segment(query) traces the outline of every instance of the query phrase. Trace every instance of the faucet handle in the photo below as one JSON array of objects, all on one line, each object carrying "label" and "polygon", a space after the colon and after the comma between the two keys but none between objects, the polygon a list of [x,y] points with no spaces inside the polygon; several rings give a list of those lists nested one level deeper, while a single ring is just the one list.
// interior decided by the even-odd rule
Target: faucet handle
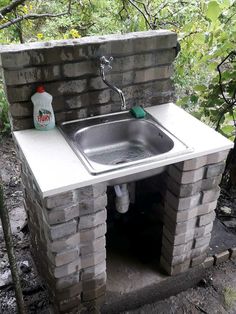
[{"label": "faucet handle", "polygon": [[106,65],[110,71],[111,68],[112,70],[111,62],[113,61],[113,57],[112,56],[109,58],[108,59],[104,56],[103,55],[100,59],[100,66],[104,68]]}]

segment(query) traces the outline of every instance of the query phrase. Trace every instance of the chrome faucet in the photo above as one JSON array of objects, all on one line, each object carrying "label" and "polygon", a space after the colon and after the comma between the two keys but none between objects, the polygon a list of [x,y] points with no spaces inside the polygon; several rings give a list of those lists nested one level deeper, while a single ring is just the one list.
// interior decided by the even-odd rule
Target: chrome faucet
[{"label": "chrome faucet", "polygon": [[105,75],[105,67],[109,68],[108,69],[108,71],[112,69],[111,62],[113,61],[113,57],[111,57],[108,59],[104,56],[103,55],[100,59],[100,74],[104,83],[113,90],[119,94],[121,102],[121,110],[126,110],[126,103],[125,98],[123,93],[120,89],[113,85],[112,85],[106,80]]}]

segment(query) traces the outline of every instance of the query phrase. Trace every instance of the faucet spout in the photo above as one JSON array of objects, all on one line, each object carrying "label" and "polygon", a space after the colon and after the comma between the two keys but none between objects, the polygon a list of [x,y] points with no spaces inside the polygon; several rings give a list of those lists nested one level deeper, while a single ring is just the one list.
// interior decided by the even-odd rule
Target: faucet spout
[{"label": "faucet spout", "polygon": [[102,79],[105,84],[117,93],[118,93],[119,96],[121,101],[121,110],[126,110],[126,103],[124,95],[122,91],[114,85],[113,85],[106,80],[105,73],[105,67],[109,68],[108,69],[108,70],[112,69],[111,62],[113,61],[113,57],[111,57],[108,59],[104,56],[103,55],[100,59],[100,74]]}]

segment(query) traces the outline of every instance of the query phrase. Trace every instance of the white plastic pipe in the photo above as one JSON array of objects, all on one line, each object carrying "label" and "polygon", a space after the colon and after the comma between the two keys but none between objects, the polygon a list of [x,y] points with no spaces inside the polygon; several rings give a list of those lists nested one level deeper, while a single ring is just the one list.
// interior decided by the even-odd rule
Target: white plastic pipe
[{"label": "white plastic pipe", "polygon": [[125,213],[128,211],[130,202],[129,196],[129,192],[127,186],[127,184],[124,184],[120,185],[115,185],[114,188],[116,194],[116,198],[115,202],[116,206],[116,210],[120,213]]}]

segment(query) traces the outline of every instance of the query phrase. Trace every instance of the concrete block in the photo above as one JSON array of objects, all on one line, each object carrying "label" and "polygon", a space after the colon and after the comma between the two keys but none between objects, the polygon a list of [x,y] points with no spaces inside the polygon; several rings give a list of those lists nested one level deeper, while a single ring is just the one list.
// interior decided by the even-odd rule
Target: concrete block
[{"label": "concrete block", "polygon": [[224,172],[225,164],[224,162],[220,162],[222,163],[214,164],[210,165],[206,167],[205,178],[213,177],[221,175]]},{"label": "concrete block", "polygon": [[214,262],[214,257],[212,256],[210,256],[206,258],[204,262],[204,266],[205,268],[209,268],[209,267],[213,266]]},{"label": "concrete block", "polygon": [[197,215],[202,215],[207,214],[215,210],[215,209],[217,205],[217,199],[216,201],[212,201],[208,203],[202,204],[197,206]]},{"label": "concrete block", "polygon": [[198,226],[201,226],[209,224],[214,221],[215,217],[215,212],[210,212],[209,214],[203,215],[198,218]]},{"label": "concrete block", "polygon": [[102,272],[102,273],[95,277],[89,280],[83,280],[82,282],[83,292],[95,289],[95,290],[100,287],[105,285],[106,284],[106,280],[107,276],[106,277],[106,272]]},{"label": "concrete block", "polygon": [[176,167],[182,171],[186,171],[195,170],[202,167],[206,164],[207,160],[207,156],[203,156],[201,157],[195,158],[182,162],[175,164]]},{"label": "concrete block", "polygon": [[50,81],[60,79],[61,74],[60,71],[60,66],[58,65],[55,65],[51,66],[46,66],[38,67],[26,68],[15,70],[5,70],[4,73],[5,83],[8,85],[20,85],[38,82],[46,81]]},{"label": "concrete block", "polygon": [[207,234],[203,237],[200,237],[195,239],[194,242],[194,248],[198,248],[201,247],[208,245],[209,245],[211,237],[211,234]]},{"label": "concrete block", "polygon": [[96,239],[101,237],[105,235],[106,231],[106,224],[102,224],[90,229],[88,229],[82,230],[80,233],[80,238],[81,244],[86,243],[90,241],[94,241]]},{"label": "concrete block", "polygon": [[95,299],[105,294],[106,290],[106,286],[104,285],[95,289],[83,291],[82,296],[82,301],[84,302]]},{"label": "concrete block", "polygon": [[45,201],[45,207],[49,209],[52,209],[58,207],[67,206],[73,203],[74,199],[74,191],[70,191],[62,193],[61,193],[54,196],[46,197],[44,203]]},{"label": "concrete block", "polygon": [[77,191],[76,189],[77,193],[79,202],[85,200],[93,198],[96,198],[105,194],[106,192],[107,187],[106,183],[99,183],[94,185],[80,188]]},{"label": "concrete block", "polygon": [[82,269],[81,276],[81,280],[84,281],[92,279],[105,272],[106,270],[106,262],[105,260],[100,263],[87,268]]},{"label": "concrete block", "polygon": [[234,259],[236,256],[236,246],[235,248],[231,248],[229,249],[230,255],[230,259]]},{"label": "concrete block", "polygon": [[187,209],[192,208],[196,206],[200,203],[201,198],[201,194],[199,193],[196,194],[189,197],[181,198],[179,198],[177,197],[168,190],[167,190],[165,198],[166,202],[171,205],[171,207],[175,209],[176,210],[181,211]]},{"label": "concrete block", "polygon": [[208,248],[209,248],[209,244],[208,243],[207,245],[197,248],[192,249],[191,254],[191,258],[194,258],[203,254],[206,252],[207,252]]},{"label": "concrete block", "polygon": [[91,91],[88,93],[83,93],[77,96],[70,97],[65,100],[65,105],[66,109],[74,109],[84,107],[93,106],[106,103],[109,102],[110,98],[110,90],[108,89],[104,89],[106,90],[98,91]]},{"label": "concrete block", "polygon": [[191,259],[191,267],[194,267],[201,264],[205,261],[206,255],[206,253],[204,253],[204,254]]},{"label": "concrete block", "polygon": [[196,207],[188,210],[175,210],[172,208],[166,203],[165,206],[164,222],[170,218],[171,218],[172,221],[177,223],[187,221],[197,216],[197,212],[198,208]]},{"label": "concrete block", "polygon": [[228,260],[230,255],[229,251],[227,250],[225,251],[214,255],[214,265],[219,265],[219,264],[224,262]]},{"label": "concrete block", "polygon": [[98,238],[93,241],[87,242],[88,243],[83,243],[80,247],[80,251],[82,256],[85,255],[90,254],[94,252],[103,252],[105,250],[106,240],[104,236]]},{"label": "concrete block", "polygon": [[75,272],[80,269],[81,269],[81,262],[80,258],[79,258],[74,261],[65,265],[60,266],[53,268],[52,272],[56,279],[57,278],[61,278],[65,276],[67,276]]},{"label": "concrete block", "polygon": [[85,91],[87,83],[86,79],[80,79],[82,80],[77,79],[79,80],[61,81],[59,82],[49,83],[45,85],[48,91],[52,93],[54,92],[55,96],[65,95],[69,95],[73,93],[77,94],[82,92]]},{"label": "concrete block", "polygon": [[165,260],[163,256],[162,256],[160,261],[161,265],[166,272],[170,275],[176,275],[182,272],[184,272],[188,270],[190,266],[190,259],[187,260],[183,263],[172,266]]},{"label": "concrete block", "polygon": [[225,150],[223,151],[222,151],[215,153],[207,155],[207,163],[210,164],[219,163],[223,161],[227,158],[229,151],[230,150]]},{"label": "concrete block", "polygon": [[79,203],[80,211],[80,216],[87,215],[93,213],[94,213],[105,208],[107,204],[107,195],[105,194],[103,195],[93,199],[90,199],[82,201]]},{"label": "concrete block", "polygon": [[14,103],[9,105],[9,111],[12,116],[16,118],[28,117],[32,117],[33,113],[33,106],[28,102],[24,102],[20,103],[20,102],[18,103]]},{"label": "concrete block", "polygon": [[218,198],[220,194],[220,188],[218,187],[215,188],[210,190],[204,191],[202,193],[202,198],[201,202],[204,203],[208,203],[214,201],[216,201]]},{"label": "concrete block", "polygon": [[52,225],[66,222],[73,219],[74,218],[79,217],[79,205],[77,204],[74,205],[66,207],[63,209],[57,209],[57,208],[45,211],[46,221],[47,219],[48,224]]},{"label": "concrete block", "polygon": [[166,66],[160,66],[153,68],[144,69],[135,72],[135,77],[132,83],[137,84],[135,83],[140,83],[144,82],[151,81],[159,79],[166,79],[172,76],[173,70],[172,66],[168,65]]},{"label": "concrete block", "polygon": [[[59,310],[56,311],[59,313],[65,314],[68,313],[79,313],[81,308],[80,304],[81,300],[81,297],[79,296],[75,296],[61,301],[59,303]],[[76,312],[74,312],[74,309],[76,309]]]},{"label": "concrete block", "polygon": [[106,251],[102,251],[104,252],[97,252],[90,254],[86,255],[82,255],[81,260],[81,264],[82,268],[86,268],[102,263],[106,258]]},{"label": "concrete block", "polygon": [[79,258],[79,253],[80,253],[78,248],[76,248],[74,249],[68,250],[63,252],[63,251],[58,253],[50,254],[48,255],[52,263],[56,266],[61,266],[69,263]]},{"label": "concrete block", "polygon": [[204,175],[205,171],[205,167],[204,169],[203,167],[195,170],[183,172],[173,165],[172,165],[168,167],[168,173],[170,177],[174,179],[177,183],[182,184],[187,184],[196,182],[202,179]]},{"label": "concrete block", "polygon": [[68,221],[68,222],[50,226],[45,222],[43,225],[44,231],[51,241],[57,240],[62,238],[76,233],[77,229],[78,222],[74,219],[70,221]]},{"label": "concrete block", "polygon": [[173,231],[175,234],[176,235],[188,232],[189,231],[190,231],[196,227],[197,219],[196,217],[194,218],[183,222],[175,223],[170,219],[166,219],[165,222],[165,226],[166,226],[168,230],[173,230]]},{"label": "concrete block", "polygon": [[173,256],[166,250],[162,250],[162,255],[167,262],[172,266],[177,265],[183,263],[187,260],[189,260],[191,255],[191,251],[190,251],[185,254]]},{"label": "concrete block", "polygon": [[173,245],[173,243],[169,242],[169,240],[163,236],[162,241],[162,250],[168,250],[166,251],[170,254],[169,255],[175,256],[179,255],[178,256],[186,253],[191,249],[193,245],[193,241],[190,241],[186,243],[178,245]]},{"label": "concrete block", "polygon": [[194,230],[194,237],[197,238],[202,237],[210,233],[211,233],[213,226],[213,222],[210,223],[210,224],[199,227],[196,227]]},{"label": "concrete block", "polygon": [[76,233],[72,235],[71,235],[56,241],[50,242],[47,243],[48,249],[53,252],[59,252],[77,247],[77,246],[80,242],[80,233]]},{"label": "concrete block", "polygon": [[107,213],[106,208],[105,210],[99,211],[94,214],[86,215],[85,215],[80,218],[79,225],[79,230],[88,229],[88,228],[92,228],[98,225],[103,224],[106,222],[107,217]]},{"label": "concrete block", "polygon": [[72,298],[72,297],[79,296],[82,291],[82,282],[78,282],[80,283],[77,283],[60,291],[56,292],[55,299],[59,301]]},{"label": "concrete block", "polygon": [[73,63],[69,63],[65,64],[62,68],[63,73],[65,77],[77,77],[85,75],[94,74],[92,75],[99,74],[98,72],[99,70],[97,65],[91,61],[80,61],[82,62]]},{"label": "concrete block", "polygon": [[188,232],[176,235],[171,233],[164,225],[163,230],[163,235],[174,245],[178,245],[186,243],[192,240],[193,240],[194,236],[194,229],[190,230],[188,230]]},{"label": "concrete block", "polygon": [[57,291],[60,291],[75,285],[79,283],[81,281],[80,278],[80,272],[78,271],[75,272],[69,275],[65,276],[61,278],[54,278],[54,283],[53,283]]}]

